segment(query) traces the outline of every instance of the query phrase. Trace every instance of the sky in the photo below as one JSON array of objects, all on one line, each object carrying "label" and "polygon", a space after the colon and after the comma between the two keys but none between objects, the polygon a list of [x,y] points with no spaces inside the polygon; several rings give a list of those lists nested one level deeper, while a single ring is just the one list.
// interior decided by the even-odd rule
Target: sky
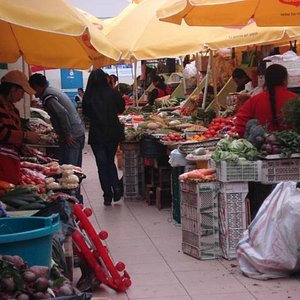
[{"label": "sky", "polygon": [[101,19],[105,19],[117,16],[130,2],[129,0],[67,0],[70,4],[81,9],[86,11],[91,14]]}]

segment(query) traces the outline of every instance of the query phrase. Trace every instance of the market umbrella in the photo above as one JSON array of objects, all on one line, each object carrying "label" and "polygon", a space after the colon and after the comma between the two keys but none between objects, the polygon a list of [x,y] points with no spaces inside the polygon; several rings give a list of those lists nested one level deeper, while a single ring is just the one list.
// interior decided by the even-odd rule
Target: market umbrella
[{"label": "market umbrella", "polygon": [[[127,59],[134,59],[139,60],[154,59],[168,57],[176,57],[197,52],[203,49],[204,45],[205,37],[199,28],[192,28],[188,26],[183,26],[180,28],[174,24],[159,21],[156,16],[156,11],[159,4],[163,4],[165,0],[154,1],[152,0],[144,0],[137,3],[132,3],[125,8],[117,17],[103,21],[104,27],[103,31],[109,39],[114,41],[116,45],[122,52],[122,58]],[[220,32],[215,32],[214,35],[221,34]]]},{"label": "market umbrella", "polygon": [[157,14],[160,20],[180,24],[183,18],[188,25],[217,26],[240,25],[246,25],[250,19],[253,18],[258,26],[295,26],[300,25],[300,0],[169,0],[158,10]]},{"label": "market umbrella", "polygon": [[151,0],[144,0],[137,4],[133,3],[128,6],[116,17],[103,22],[103,31],[110,39],[115,41],[117,46],[123,53],[122,57],[138,59],[137,60],[179,56],[197,52],[207,46],[212,49],[216,49],[224,47],[238,47],[242,46],[268,44],[284,42],[297,38],[300,34],[300,27],[258,27],[253,20],[244,26],[217,27],[199,26],[188,26],[183,22],[180,26],[170,23],[159,21],[156,16],[158,4],[168,3],[168,0],[153,1]]},{"label": "market umbrella", "polygon": [[92,65],[96,66],[107,65],[119,59],[121,52],[108,39],[103,33],[83,16],[78,11],[63,0],[53,0],[49,1],[29,0],[25,1],[21,0],[0,0],[0,31],[1,35],[0,52],[0,62],[13,63],[22,55],[28,64],[39,65],[46,67],[57,68],[68,68],[87,69]]}]

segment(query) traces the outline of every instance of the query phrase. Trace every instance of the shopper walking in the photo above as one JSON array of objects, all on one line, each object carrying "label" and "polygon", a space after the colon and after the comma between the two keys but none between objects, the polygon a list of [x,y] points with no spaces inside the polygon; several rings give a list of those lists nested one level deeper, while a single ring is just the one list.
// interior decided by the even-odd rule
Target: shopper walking
[{"label": "shopper walking", "polygon": [[85,132],[84,126],[73,104],[65,93],[56,88],[49,86],[49,83],[44,75],[36,73],[30,76],[29,83],[32,88],[36,91],[35,95],[41,99],[44,109],[50,115],[50,119],[54,129],[59,138],[59,147],[58,158],[60,164],[70,164],[81,167],[82,165],[82,150],[84,146]]},{"label": "shopper walking", "polygon": [[99,179],[103,193],[104,201],[104,205],[111,205],[112,200],[117,201],[122,197],[122,190],[120,181],[118,177],[117,169],[114,161],[118,145],[121,140],[124,139],[124,129],[118,118],[118,114],[121,114],[125,109],[125,104],[120,93],[116,90],[110,87],[106,74],[100,69],[92,71],[89,76],[85,93],[83,99],[83,114],[90,119],[90,124],[88,142],[90,144],[95,157],[98,170]]},{"label": "shopper walking", "polygon": [[19,153],[23,144],[28,143],[37,144],[40,140],[40,135],[35,132],[22,130],[21,121],[18,109],[13,105],[23,98],[25,92],[31,95],[36,92],[29,86],[27,76],[19,70],[14,70],[9,72],[1,79],[0,88],[0,116],[1,114],[0,123],[0,180],[4,180],[14,184],[18,184],[20,179],[20,160]]}]

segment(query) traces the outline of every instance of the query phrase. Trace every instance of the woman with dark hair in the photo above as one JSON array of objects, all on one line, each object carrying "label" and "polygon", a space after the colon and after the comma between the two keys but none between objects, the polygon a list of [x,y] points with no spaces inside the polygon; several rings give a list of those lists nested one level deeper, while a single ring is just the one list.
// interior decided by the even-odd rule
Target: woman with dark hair
[{"label": "woman with dark hair", "polygon": [[18,184],[20,177],[20,160],[19,153],[21,146],[25,143],[31,143],[35,144],[39,142],[41,137],[38,133],[31,131],[24,131],[21,125],[21,121],[18,109],[13,105],[20,101],[24,96],[24,92],[32,95],[36,92],[28,85],[28,80],[25,74],[18,70],[14,70],[9,72],[1,79],[0,88],[0,116],[1,114],[0,123],[0,180],[4,180],[14,184]]},{"label": "woman with dark hair", "polygon": [[90,144],[95,157],[98,169],[98,173],[101,187],[103,191],[104,205],[111,205],[112,200],[117,201],[122,197],[122,189],[120,181],[118,177],[117,169],[114,161],[118,145],[121,140],[124,139],[124,129],[118,118],[118,114],[121,114],[125,109],[125,103],[120,93],[109,85],[106,74],[100,69],[92,71],[88,79],[87,85],[82,104],[83,114],[90,119],[90,124],[88,142]]},{"label": "woman with dark hair", "polygon": [[155,99],[171,94],[171,89],[166,83],[165,85],[165,80],[163,76],[159,75],[155,75],[153,78],[152,82],[154,86],[154,88],[150,93],[148,97],[148,101],[149,105],[154,105]]},{"label": "woman with dark hair", "polygon": [[278,64],[272,64],[266,69],[265,76],[265,90],[262,92],[248,99],[240,108],[236,117],[236,129],[240,137],[244,137],[245,127],[249,119],[257,119],[259,124],[265,126],[268,131],[281,131],[284,129],[282,123],[282,114],[281,109],[286,102],[294,99],[297,95],[287,89],[288,77],[287,69],[283,66]]},{"label": "woman with dark hair", "polygon": [[[272,64],[266,69],[265,76],[265,90],[262,92],[248,99],[240,108],[237,114],[235,127],[240,137],[244,137],[245,127],[248,121],[252,119],[256,119],[260,125],[265,126],[268,131],[281,131],[283,130],[281,109],[285,103],[296,98],[296,93],[290,92],[287,88],[288,76],[287,69],[281,65],[277,64]],[[251,219],[254,218],[265,198],[270,194],[274,187],[273,185],[267,185],[256,182],[249,182],[249,192],[246,198],[250,199],[250,205]]]}]

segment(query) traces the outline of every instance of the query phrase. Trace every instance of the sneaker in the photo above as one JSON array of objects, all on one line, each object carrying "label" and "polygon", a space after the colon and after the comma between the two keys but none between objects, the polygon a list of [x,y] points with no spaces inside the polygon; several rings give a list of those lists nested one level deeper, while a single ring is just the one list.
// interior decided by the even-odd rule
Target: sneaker
[{"label": "sneaker", "polygon": [[111,201],[104,201],[104,205],[107,206],[111,206]]}]

